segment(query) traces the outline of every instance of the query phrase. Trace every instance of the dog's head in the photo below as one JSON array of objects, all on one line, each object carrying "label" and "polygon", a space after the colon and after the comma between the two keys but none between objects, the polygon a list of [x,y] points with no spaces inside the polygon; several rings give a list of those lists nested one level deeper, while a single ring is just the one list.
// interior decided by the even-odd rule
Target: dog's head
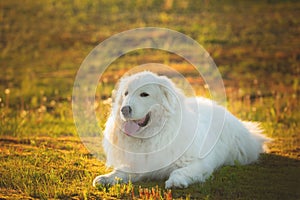
[{"label": "dog's head", "polygon": [[176,88],[171,80],[164,76],[159,76],[150,72],[142,72],[123,78],[121,78],[118,89],[116,91],[115,98],[113,104],[113,113],[119,123],[120,128],[125,134],[133,136],[142,132],[152,125],[156,126],[161,126],[169,115],[176,112],[176,109],[179,109],[179,103],[182,97],[182,93]]}]

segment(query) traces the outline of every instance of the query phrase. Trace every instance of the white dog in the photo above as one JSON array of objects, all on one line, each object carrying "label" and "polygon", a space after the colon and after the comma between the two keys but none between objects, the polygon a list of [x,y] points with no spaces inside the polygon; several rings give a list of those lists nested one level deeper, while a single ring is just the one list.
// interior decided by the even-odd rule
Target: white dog
[{"label": "white dog", "polygon": [[151,72],[141,72],[121,79],[117,90],[115,94],[111,114],[106,124],[104,134],[103,145],[107,158],[106,166],[114,166],[114,171],[108,174],[99,176],[94,179],[93,185],[102,184],[115,184],[120,178],[123,182],[166,179],[165,188],[178,187],[184,188],[193,183],[205,181],[213,172],[217,168],[223,165],[246,164],[256,161],[264,150],[263,145],[269,139],[261,134],[262,130],[255,123],[247,122],[242,122],[221,106],[208,99],[187,97],[166,77],[157,75]]}]

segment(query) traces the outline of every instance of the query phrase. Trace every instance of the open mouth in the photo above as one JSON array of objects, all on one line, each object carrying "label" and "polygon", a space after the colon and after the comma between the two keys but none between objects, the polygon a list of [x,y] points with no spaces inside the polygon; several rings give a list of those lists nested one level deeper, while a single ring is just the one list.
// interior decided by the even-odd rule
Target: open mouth
[{"label": "open mouth", "polygon": [[145,127],[148,123],[150,119],[150,113],[148,113],[145,117],[139,120],[134,120],[135,124],[136,123],[141,127]]},{"label": "open mouth", "polygon": [[146,116],[141,119],[135,120],[133,120],[125,121],[122,128],[124,132],[128,135],[132,135],[136,133],[140,130],[140,128],[147,126],[148,122],[149,124],[150,118],[150,114],[149,112]]}]

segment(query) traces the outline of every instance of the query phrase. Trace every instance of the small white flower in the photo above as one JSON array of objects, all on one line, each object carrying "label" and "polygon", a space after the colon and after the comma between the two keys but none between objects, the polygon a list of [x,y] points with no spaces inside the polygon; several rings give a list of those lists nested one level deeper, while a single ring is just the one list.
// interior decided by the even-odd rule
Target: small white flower
[{"label": "small white flower", "polygon": [[10,90],[8,89],[9,88],[5,89],[4,93],[7,95],[10,94]]},{"label": "small white flower", "polygon": [[56,101],[55,100],[51,100],[50,102],[50,106],[54,107],[56,105]]}]

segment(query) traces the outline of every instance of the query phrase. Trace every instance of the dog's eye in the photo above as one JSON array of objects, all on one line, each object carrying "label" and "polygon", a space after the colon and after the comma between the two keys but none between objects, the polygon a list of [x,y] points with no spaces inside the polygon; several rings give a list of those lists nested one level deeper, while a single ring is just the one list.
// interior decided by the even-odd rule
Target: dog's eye
[{"label": "dog's eye", "polygon": [[149,94],[144,92],[140,94],[141,97],[145,97],[149,96]]},{"label": "dog's eye", "polygon": [[124,94],[126,97],[128,95],[128,91],[127,90]]}]

